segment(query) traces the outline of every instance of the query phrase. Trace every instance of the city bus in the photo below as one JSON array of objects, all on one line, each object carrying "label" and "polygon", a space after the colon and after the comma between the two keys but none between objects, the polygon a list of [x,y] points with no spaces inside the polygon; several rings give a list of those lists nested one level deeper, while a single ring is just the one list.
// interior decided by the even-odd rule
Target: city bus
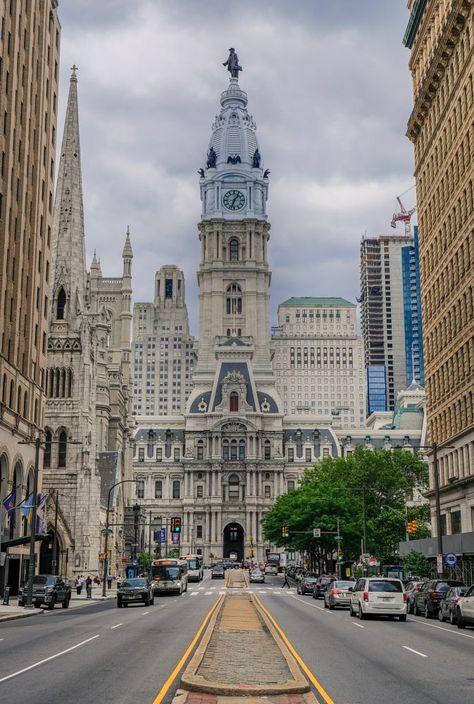
[{"label": "city bus", "polygon": [[150,571],[153,594],[158,595],[164,593],[174,593],[181,594],[187,591],[188,583],[188,563],[184,560],[167,558],[153,560]]},{"label": "city bus", "polygon": [[203,561],[202,555],[190,554],[183,557],[182,559],[187,562],[188,570],[188,582],[195,581],[199,582],[202,581],[204,576]]}]

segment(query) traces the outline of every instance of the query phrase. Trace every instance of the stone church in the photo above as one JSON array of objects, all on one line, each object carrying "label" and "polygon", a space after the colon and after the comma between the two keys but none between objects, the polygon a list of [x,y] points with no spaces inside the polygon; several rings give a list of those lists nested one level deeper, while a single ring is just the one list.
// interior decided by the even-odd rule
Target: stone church
[{"label": "stone church", "polygon": [[[220,98],[220,110],[213,123],[205,166],[200,170],[201,218],[199,225],[200,257],[198,276],[200,309],[197,362],[193,375],[193,386],[183,415],[138,416],[135,436],[133,472],[137,482],[137,500],[157,527],[167,528],[166,532],[154,530],[154,536],[165,535],[165,543],[152,546],[162,554],[172,548],[203,554],[205,562],[232,555],[263,560],[267,551],[274,548],[263,538],[262,519],[279,495],[296,487],[303,471],[323,457],[351,453],[358,443],[376,449],[402,443],[407,446],[419,445],[420,431],[376,429],[352,429],[344,433],[333,414],[326,418],[295,415],[284,417],[283,406],[275,386],[270,335],[269,308],[271,274],[268,264],[270,229],[267,213],[269,177],[257,139],[256,123],[247,109],[248,98],[233,76]],[[181,538],[169,532],[171,517],[182,517]]]},{"label": "stone church", "polygon": [[[55,525],[58,544],[56,572],[60,574],[98,573],[101,568],[105,511],[110,486],[130,477],[130,384],[132,265],[133,254],[128,229],[125,238],[122,277],[105,278],[95,254],[89,272],[86,267],[84,223],[76,71],[72,69],[57,183],[52,234],[52,281],[47,349],[44,473],[43,492],[48,494],[47,523],[52,540],[42,544],[40,571],[53,572]],[[130,484],[125,483],[110,492],[112,523],[122,523],[126,498],[130,492]],[[123,545],[123,530],[117,526],[109,539],[111,568],[116,570]]]}]

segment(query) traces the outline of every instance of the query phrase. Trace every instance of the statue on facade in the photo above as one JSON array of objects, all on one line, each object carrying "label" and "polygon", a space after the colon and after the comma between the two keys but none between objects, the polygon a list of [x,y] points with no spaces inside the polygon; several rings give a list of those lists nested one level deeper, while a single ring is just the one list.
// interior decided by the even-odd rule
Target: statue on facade
[{"label": "statue on facade", "polygon": [[217,156],[217,155],[212,145],[208,152],[207,157],[207,162],[206,164],[207,168],[216,168]]},{"label": "statue on facade", "polygon": [[229,48],[229,56],[227,60],[223,64],[227,69],[230,73],[232,78],[238,78],[238,73],[244,69],[239,65],[238,61],[238,57],[236,53],[234,48]]},{"label": "statue on facade", "polygon": [[252,163],[252,167],[255,168],[260,168],[261,158],[260,152],[259,152],[258,148],[257,148],[254,153]]}]

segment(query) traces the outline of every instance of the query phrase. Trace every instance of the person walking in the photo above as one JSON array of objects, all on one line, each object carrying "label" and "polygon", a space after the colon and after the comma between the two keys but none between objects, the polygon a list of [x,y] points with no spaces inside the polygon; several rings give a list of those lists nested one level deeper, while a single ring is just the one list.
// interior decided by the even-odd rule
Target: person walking
[{"label": "person walking", "polygon": [[288,579],[288,575],[286,571],[285,570],[285,574],[284,581],[281,588],[284,588],[286,585],[289,589],[291,586]]},{"label": "person walking", "polygon": [[91,599],[92,597],[92,580],[89,574],[86,580],[86,589],[87,599]]},{"label": "person walking", "polygon": [[108,589],[110,590],[112,586],[113,578],[114,577],[110,574],[108,574],[107,577],[107,581]]}]

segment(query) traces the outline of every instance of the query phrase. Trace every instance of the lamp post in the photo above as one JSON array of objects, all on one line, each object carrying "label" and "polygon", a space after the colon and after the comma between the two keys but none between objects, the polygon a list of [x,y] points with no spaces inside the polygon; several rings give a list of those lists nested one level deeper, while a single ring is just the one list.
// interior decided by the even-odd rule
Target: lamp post
[{"label": "lamp post", "polygon": [[111,495],[114,488],[124,483],[136,483],[135,479],[130,480],[122,480],[114,484],[109,488],[107,501],[105,534],[104,549],[105,556],[103,566],[102,596],[105,597],[106,595],[106,583],[108,571],[108,546],[109,524],[110,505]]}]

